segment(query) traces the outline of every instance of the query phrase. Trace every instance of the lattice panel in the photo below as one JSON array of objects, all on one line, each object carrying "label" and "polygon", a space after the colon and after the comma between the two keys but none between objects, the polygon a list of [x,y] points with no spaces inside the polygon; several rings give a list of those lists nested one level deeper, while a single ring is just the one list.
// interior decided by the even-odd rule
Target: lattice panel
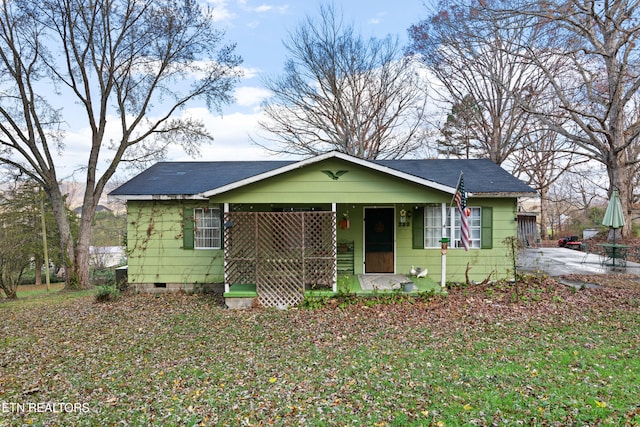
[{"label": "lattice panel", "polygon": [[303,216],[298,213],[258,213],[259,223],[257,243],[259,256],[258,272],[256,285],[259,301],[264,306],[289,306],[296,305],[302,300],[304,293],[304,287],[301,281],[303,262],[303,252],[304,248],[302,235],[303,225]]},{"label": "lattice panel", "polygon": [[252,212],[234,212],[225,214],[224,248],[225,252],[225,282],[230,285],[242,283],[256,283],[257,248],[255,242],[256,238],[257,218]]},{"label": "lattice panel", "polygon": [[334,229],[335,223],[335,214],[327,212],[304,212],[304,238],[305,246],[304,269],[304,284],[313,289],[322,288],[332,288],[335,278],[336,244]]},{"label": "lattice panel", "polygon": [[311,288],[331,288],[335,280],[336,251],[335,234],[335,214],[331,212],[267,212],[245,213],[235,212],[226,214],[225,221],[226,225],[225,242],[226,280],[228,284],[241,283],[255,283],[260,303],[264,306],[294,306],[300,303],[304,297],[305,285]]}]

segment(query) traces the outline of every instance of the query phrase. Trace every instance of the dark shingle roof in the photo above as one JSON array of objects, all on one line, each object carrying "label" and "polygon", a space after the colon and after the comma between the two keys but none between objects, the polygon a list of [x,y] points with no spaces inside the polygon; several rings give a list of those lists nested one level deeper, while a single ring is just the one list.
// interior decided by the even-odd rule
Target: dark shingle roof
[{"label": "dark shingle roof", "polygon": [[154,165],[110,193],[115,196],[122,195],[193,195],[217,188],[295,163],[295,161],[224,161],[214,162],[161,162]]},{"label": "dark shingle roof", "polygon": [[[298,163],[294,161],[221,161],[219,162],[161,162],[151,167],[110,193],[113,196],[187,196],[196,195]],[[344,159],[350,159],[361,164],[371,163],[422,179],[455,188],[461,171],[464,171],[465,190],[472,193],[536,193],[531,188],[488,159],[458,160],[454,159],[404,160],[375,160],[369,162],[343,155],[338,156]]]},{"label": "dark shingle roof", "polygon": [[472,193],[525,193],[535,191],[489,159],[430,159],[428,160],[378,160],[373,162],[381,165],[424,179],[452,187],[456,187],[461,172],[463,171],[465,190]]}]

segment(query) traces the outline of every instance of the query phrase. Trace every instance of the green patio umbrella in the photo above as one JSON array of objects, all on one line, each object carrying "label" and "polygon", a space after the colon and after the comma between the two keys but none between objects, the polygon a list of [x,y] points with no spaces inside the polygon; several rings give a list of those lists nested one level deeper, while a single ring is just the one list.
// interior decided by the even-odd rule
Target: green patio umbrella
[{"label": "green patio umbrella", "polygon": [[613,242],[615,245],[615,230],[624,226],[625,224],[625,220],[619,195],[618,191],[614,190],[612,194],[606,209],[602,224],[614,230],[613,237]]}]

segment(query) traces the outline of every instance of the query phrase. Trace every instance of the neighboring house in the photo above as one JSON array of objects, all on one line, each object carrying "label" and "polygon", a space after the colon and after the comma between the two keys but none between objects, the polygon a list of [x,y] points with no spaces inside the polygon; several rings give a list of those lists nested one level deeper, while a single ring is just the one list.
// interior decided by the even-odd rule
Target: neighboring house
[{"label": "neighboring house", "polygon": [[90,256],[89,260],[91,267],[102,268],[113,267],[122,265],[125,260],[126,262],[126,255],[125,248],[120,246],[90,246],[89,249]]},{"label": "neighboring house", "polygon": [[[112,209],[109,208],[103,205],[99,204],[96,208],[96,213],[101,212],[113,212]],[[73,212],[78,216],[81,216],[82,212],[82,206],[79,206],[74,209],[73,208]]]},{"label": "neighboring house", "polygon": [[[413,265],[428,269],[429,275],[439,281],[441,270],[441,240],[443,236],[451,239],[446,266],[446,280],[464,282],[466,272],[472,280],[483,280],[491,273],[503,278],[514,271],[505,239],[517,236],[517,198],[536,194],[532,189],[489,160],[364,160],[340,153],[333,152],[300,161],[160,162],[109,194],[127,202],[128,283],[136,289],[169,288],[191,289],[195,285],[224,284],[226,293],[235,285],[254,284],[263,303],[272,296],[286,306],[300,302],[307,288],[336,290],[337,276],[382,273],[408,274]],[[470,251],[460,248],[459,217],[452,200],[461,171],[468,197],[470,236]]]}]

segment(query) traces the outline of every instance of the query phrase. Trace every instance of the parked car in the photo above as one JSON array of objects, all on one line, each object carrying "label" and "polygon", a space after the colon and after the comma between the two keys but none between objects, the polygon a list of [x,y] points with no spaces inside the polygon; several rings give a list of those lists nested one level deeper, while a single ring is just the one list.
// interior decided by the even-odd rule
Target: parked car
[{"label": "parked car", "polygon": [[575,236],[569,236],[562,238],[558,240],[558,246],[561,247],[566,247],[566,248],[579,250],[582,246],[582,242],[579,239],[579,237],[574,235]]}]

